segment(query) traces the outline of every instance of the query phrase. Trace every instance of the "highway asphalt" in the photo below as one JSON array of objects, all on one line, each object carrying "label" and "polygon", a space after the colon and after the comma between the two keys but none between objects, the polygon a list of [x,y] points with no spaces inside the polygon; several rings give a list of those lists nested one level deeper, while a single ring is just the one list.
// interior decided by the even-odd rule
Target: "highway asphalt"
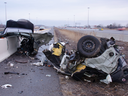
[{"label": "highway asphalt", "polygon": [[[36,66],[32,65],[32,63],[36,63],[42,61],[44,57],[42,52],[43,48],[48,48],[43,46],[43,47],[39,49],[39,53],[37,54],[36,58],[31,58],[27,56],[23,55],[17,54],[16,53],[11,56],[0,63],[0,96],[63,96],[61,91],[59,79],[58,74],[52,67],[44,66]],[[2,89],[2,85],[6,85],[4,84],[9,84],[13,85],[11,87],[3,88]],[[53,33],[53,29],[49,30]],[[54,41],[52,40],[50,43],[51,43]],[[9,73],[10,72],[12,73]]]},{"label": "highway asphalt", "polygon": [[80,28],[82,29],[78,28],[66,28],[67,30],[71,30],[77,32],[84,33],[90,35],[94,35],[100,37],[109,38],[113,37],[117,40],[121,41],[128,42],[128,37],[127,39],[128,35],[128,30],[121,31],[115,30],[109,30],[103,29],[103,31],[102,31],[99,29],[84,29]]},{"label": "highway asphalt", "polygon": [[106,33],[119,34],[127,34],[128,36],[128,30],[121,31],[115,30],[117,29],[113,30],[109,30],[103,29],[102,31],[99,29],[89,29],[75,28],[67,28],[65,29],[71,30],[83,32],[85,31],[90,32],[95,32]]}]

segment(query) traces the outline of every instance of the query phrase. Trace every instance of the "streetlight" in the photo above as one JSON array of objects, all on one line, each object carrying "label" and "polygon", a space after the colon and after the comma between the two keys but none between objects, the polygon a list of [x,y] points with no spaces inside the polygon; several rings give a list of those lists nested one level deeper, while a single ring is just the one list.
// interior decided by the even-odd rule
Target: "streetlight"
[{"label": "streetlight", "polygon": [[88,8],[88,28],[89,26],[89,6]]},{"label": "streetlight", "polygon": [[29,14],[29,22],[30,20],[30,12]]},{"label": "streetlight", "polygon": [[75,14],[74,16],[74,22],[76,28],[75,19]]},{"label": "streetlight", "polygon": [[67,24],[69,27],[69,17],[67,20]]},{"label": "streetlight", "polygon": [[7,2],[4,2],[5,6],[5,21],[7,21],[7,13],[6,6]]}]

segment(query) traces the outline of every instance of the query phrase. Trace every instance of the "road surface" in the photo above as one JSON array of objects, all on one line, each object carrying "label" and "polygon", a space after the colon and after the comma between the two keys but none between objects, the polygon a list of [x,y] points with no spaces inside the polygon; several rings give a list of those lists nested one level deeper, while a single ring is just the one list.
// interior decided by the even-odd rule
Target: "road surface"
[{"label": "road surface", "polygon": [[[37,58],[30,58],[30,57],[18,54],[14,54],[5,60],[0,63],[0,96],[63,96],[61,91],[58,74],[52,67],[42,66],[36,66],[32,65],[32,63],[36,63],[41,61],[43,57],[42,48],[40,48],[39,52],[36,57]],[[2,85],[6,85],[4,84],[11,84],[12,86],[12,87],[5,88],[7,89],[1,87]],[[5,72],[10,72],[19,73],[17,74],[5,74]],[[49,30],[52,32],[53,32],[53,29]],[[51,42],[53,42],[52,40]],[[38,58],[40,59],[37,59]]]},{"label": "road surface", "polygon": [[101,31],[98,29],[86,29],[72,28],[67,28],[65,29],[70,30],[83,33],[87,33],[89,35],[94,35],[100,37],[110,38],[113,37],[117,40],[128,42],[128,37],[127,39],[128,35],[128,30],[121,31],[115,30],[105,30]]}]

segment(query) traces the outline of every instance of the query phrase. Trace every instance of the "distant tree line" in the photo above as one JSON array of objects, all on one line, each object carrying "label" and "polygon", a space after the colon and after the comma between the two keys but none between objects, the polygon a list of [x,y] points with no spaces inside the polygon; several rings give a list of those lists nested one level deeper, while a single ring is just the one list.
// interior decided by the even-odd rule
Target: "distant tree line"
[{"label": "distant tree line", "polygon": [[114,24],[107,25],[107,28],[112,29],[120,28],[124,27],[128,28],[128,24],[125,26],[121,26],[119,23],[118,25],[114,23]]},{"label": "distant tree line", "polygon": [[[121,26],[119,23],[118,25],[114,23],[113,24],[107,25],[106,28],[113,29],[125,27],[128,28],[128,24],[125,25],[127,26]],[[100,24],[95,27],[99,28],[103,28],[104,26]]]},{"label": "distant tree line", "polygon": [[111,24],[106,26],[108,27],[106,28],[113,29],[124,27],[124,26],[119,25],[121,24],[117,25],[115,24]]}]

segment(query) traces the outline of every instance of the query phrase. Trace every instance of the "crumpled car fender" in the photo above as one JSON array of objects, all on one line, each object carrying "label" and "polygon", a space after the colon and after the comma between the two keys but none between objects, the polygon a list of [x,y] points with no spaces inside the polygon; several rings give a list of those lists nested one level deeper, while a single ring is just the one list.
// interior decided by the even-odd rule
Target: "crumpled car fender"
[{"label": "crumpled car fender", "polygon": [[118,60],[120,56],[119,53],[117,53],[113,47],[110,47],[110,48],[106,50],[103,54],[98,57],[94,58],[87,58],[85,59],[85,63],[84,63],[86,66],[100,70],[101,70],[106,73],[109,74],[115,71],[118,65]]}]

